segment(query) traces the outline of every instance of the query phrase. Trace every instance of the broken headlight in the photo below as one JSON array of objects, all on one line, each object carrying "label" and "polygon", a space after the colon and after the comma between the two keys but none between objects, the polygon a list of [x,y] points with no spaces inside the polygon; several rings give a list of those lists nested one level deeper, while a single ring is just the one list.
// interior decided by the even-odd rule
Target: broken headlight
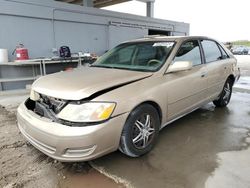
[{"label": "broken headlight", "polygon": [[86,102],[88,103],[78,104],[74,104],[70,103],[63,108],[61,112],[57,115],[58,118],[69,121],[74,122],[96,122],[103,121],[109,119],[115,107],[115,103],[103,102]]}]

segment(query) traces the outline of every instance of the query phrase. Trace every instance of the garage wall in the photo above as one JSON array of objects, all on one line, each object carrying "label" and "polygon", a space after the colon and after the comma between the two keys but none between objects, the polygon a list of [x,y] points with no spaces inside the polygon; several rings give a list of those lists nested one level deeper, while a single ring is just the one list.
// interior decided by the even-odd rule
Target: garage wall
[{"label": "garage wall", "polygon": [[148,34],[148,29],[142,29],[126,27],[118,26],[109,26],[109,46],[110,48],[114,47],[119,44],[120,41],[124,41],[131,40],[133,38],[139,38]]},{"label": "garage wall", "polygon": [[52,57],[52,48],[58,48],[63,45],[67,45],[71,48],[72,52],[86,51],[95,52],[99,55],[103,54],[107,50],[123,41],[132,39],[142,37],[148,34],[148,29],[170,30],[174,34],[189,35],[189,24],[164,20],[149,18],[127,14],[113,12],[100,9],[90,8],[58,2],[51,0],[45,0],[41,1],[37,0],[0,0],[0,48],[7,48],[9,51],[9,59],[13,60],[14,58],[11,53],[17,44],[22,43],[29,49],[30,58],[45,57]]},{"label": "garage wall", "polygon": [[67,22],[60,21],[56,21],[55,24],[55,33],[56,33],[55,37],[56,45],[57,47],[61,46],[66,45],[70,46],[71,50],[71,51],[76,52],[80,51],[89,52],[95,52],[98,54],[102,54],[107,48],[107,31],[108,27],[103,25],[97,25],[81,23]]},{"label": "garage wall", "polygon": [[17,44],[21,43],[25,44],[25,46],[29,48],[29,53],[34,57],[38,57],[50,54],[53,45],[52,30],[50,29],[52,25],[51,21],[42,19],[33,19],[25,17],[21,17],[9,15],[0,15],[0,22],[1,26],[0,33],[0,48],[7,48],[9,51],[9,58],[13,59],[10,53],[15,49]]}]

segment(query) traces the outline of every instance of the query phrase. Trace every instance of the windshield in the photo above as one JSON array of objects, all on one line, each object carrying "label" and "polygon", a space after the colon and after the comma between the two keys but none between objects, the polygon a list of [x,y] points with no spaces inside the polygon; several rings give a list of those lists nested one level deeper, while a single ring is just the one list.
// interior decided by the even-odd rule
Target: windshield
[{"label": "windshield", "polygon": [[128,43],[122,44],[114,48],[106,53],[97,60],[92,66],[97,67],[112,68],[132,70],[139,71],[149,71],[151,72],[159,70],[162,65],[164,64],[170,53],[174,45],[174,42],[144,42],[142,43]]}]

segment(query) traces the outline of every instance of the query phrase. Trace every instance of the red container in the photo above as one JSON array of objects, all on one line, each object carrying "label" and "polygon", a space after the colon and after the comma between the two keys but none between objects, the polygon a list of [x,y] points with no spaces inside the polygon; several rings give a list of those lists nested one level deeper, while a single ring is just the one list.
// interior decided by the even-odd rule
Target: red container
[{"label": "red container", "polygon": [[16,60],[28,60],[29,59],[28,50],[26,47],[25,49],[23,45],[19,45],[18,47],[17,45],[16,52]]}]

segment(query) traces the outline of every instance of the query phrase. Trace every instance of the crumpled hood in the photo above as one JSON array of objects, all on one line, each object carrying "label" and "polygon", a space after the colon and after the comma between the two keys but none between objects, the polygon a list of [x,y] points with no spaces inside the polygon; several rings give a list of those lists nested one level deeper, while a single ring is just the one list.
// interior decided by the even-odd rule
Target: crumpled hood
[{"label": "crumpled hood", "polygon": [[45,95],[61,99],[70,100],[78,100],[86,98],[92,95],[97,92],[117,86],[131,82],[151,76],[153,74],[146,72],[130,71],[117,69],[113,69],[94,67],[81,67],[83,68],[78,68],[71,71],[61,72],[45,76],[42,77],[35,81],[32,86],[32,90]]}]

